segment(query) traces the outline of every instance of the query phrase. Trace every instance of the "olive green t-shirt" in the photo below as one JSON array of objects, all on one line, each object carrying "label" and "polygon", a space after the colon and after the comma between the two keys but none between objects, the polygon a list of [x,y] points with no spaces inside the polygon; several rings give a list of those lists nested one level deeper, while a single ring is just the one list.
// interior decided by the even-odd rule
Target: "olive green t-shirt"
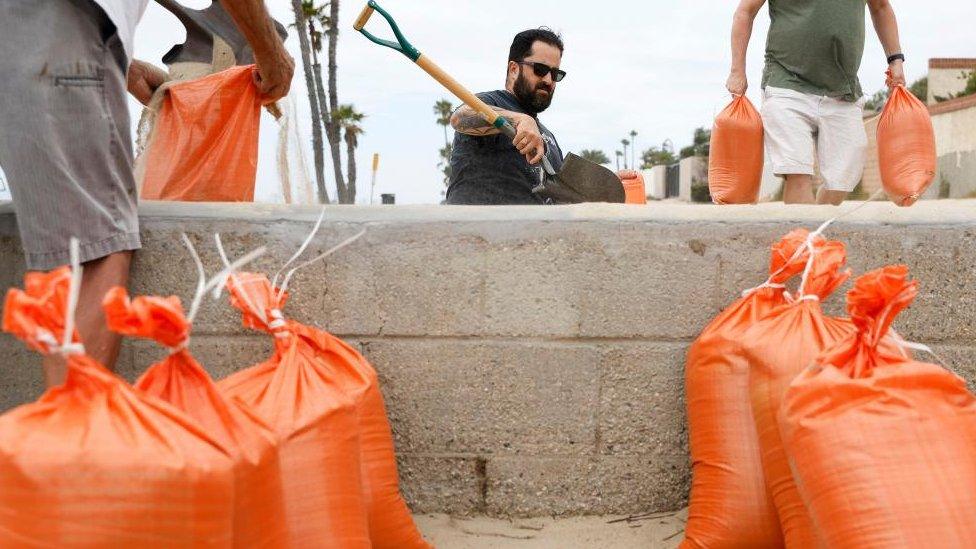
[{"label": "olive green t-shirt", "polygon": [[863,94],[857,75],[863,56],[865,41],[866,0],[769,0],[771,26],[768,34],[763,85],[789,89],[810,94],[832,97],[853,102],[858,100]]}]

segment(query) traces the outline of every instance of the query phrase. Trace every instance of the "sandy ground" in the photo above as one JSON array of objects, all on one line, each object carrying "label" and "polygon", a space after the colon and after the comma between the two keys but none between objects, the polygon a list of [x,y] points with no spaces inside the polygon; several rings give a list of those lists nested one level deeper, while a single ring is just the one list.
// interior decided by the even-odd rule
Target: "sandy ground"
[{"label": "sandy ground", "polygon": [[484,517],[456,518],[445,515],[418,515],[414,518],[426,538],[438,549],[593,549],[673,549],[681,542],[687,511],[674,513],[659,513],[645,516],[625,517],[583,517],[503,520]]}]

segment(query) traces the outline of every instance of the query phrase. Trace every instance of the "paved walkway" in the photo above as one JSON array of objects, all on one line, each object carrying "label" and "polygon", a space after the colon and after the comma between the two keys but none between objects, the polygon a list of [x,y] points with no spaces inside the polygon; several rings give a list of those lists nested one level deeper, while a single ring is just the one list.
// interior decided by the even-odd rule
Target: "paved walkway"
[{"label": "paved walkway", "polygon": [[439,549],[595,549],[673,549],[681,542],[687,511],[681,511],[676,513],[660,513],[639,517],[585,517],[504,520],[483,517],[465,518],[455,518],[444,515],[419,515],[414,518],[427,539]]}]

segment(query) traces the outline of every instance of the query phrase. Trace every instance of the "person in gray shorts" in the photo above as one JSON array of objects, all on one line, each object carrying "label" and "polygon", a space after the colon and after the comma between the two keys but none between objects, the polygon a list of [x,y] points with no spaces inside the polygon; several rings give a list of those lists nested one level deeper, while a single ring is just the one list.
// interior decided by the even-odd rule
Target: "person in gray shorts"
[{"label": "person in gray shorts", "polygon": [[[130,123],[125,94],[127,90],[145,104],[167,77],[163,71],[144,62],[131,61],[135,28],[149,0],[1,0],[0,5],[0,164],[8,179],[28,268],[32,270],[49,270],[68,263],[70,238],[79,238],[84,273],[77,313],[77,327],[88,354],[113,369],[121,340],[107,329],[100,302],[111,287],[127,285],[132,254],[140,245]],[[268,103],[287,95],[295,64],[285,49],[262,0],[223,0],[223,4],[253,48],[258,67],[254,81]],[[50,356],[45,363],[45,376],[49,386],[62,383],[65,375],[64,359]]]}]

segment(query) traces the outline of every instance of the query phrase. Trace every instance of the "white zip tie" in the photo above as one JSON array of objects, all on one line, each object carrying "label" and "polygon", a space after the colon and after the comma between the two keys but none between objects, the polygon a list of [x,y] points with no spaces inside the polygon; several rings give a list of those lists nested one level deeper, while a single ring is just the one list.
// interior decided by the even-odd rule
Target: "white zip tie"
[{"label": "white zip tie", "polygon": [[76,324],[75,316],[79,298],[81,285],[83,278],[83,268],[80,262],[80,244],[77,238],[72,237],[69,244],[71,269],[71,273],[67,306],[65,320],[65,329],[60,345],[51,333],[45,330],[38,333],[38,340],[47,343],[53,352],[66,358],[74,355],[84,355],[86,351],[83,344],[74,342],[73,338]]},{"label": "white zip tie", "polygon": [[742,292],[742,297],[746,297],[765,288],[778,289],[786,289],[786,284],[773,283],[767,280],[767,281],[760,285]]}]

